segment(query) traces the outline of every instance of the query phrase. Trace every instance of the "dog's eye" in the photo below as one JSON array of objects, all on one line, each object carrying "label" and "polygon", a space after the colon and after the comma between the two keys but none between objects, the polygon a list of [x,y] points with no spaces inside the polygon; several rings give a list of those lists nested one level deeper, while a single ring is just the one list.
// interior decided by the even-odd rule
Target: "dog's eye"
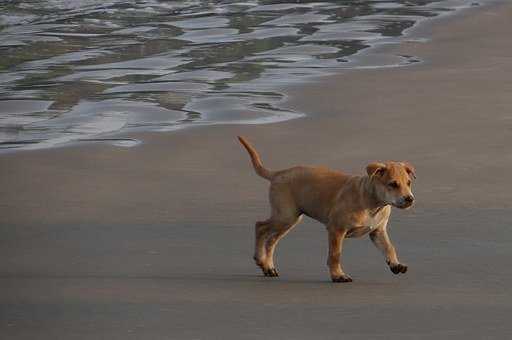
[{"label": "dog's eye", "polygon": [[410,179],[407,183],[407,184],[410,188],[411,185],[411,183]]},{"label": "dog's eye", "polygon": [[398,182],[394,181],[389,183],[388,182],[388,186],[391,188],[395,189],[399,188],[399,186]]}]

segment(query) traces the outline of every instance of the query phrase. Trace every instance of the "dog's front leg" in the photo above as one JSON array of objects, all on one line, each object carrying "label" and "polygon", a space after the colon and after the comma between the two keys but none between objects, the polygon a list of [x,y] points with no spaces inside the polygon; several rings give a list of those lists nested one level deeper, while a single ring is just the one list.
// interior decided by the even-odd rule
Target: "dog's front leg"
[{"label": "dog's front leg", "polygon": [[333,282],[352,282],[352,278],[348,275],[343,272],[341,264],[341,260],[342,244],[348,230],[342,229],[332,228],[328,228],[329,242],[329,251],[327,264],[329,268],[331,278]]},{"label": "dog's front leg", "polygon": [[386,225],[377,229],[370,233],[370,237],[375,246],[382,252],[385,257],[390,269],[394,274],[405,273],[408,268],[406,265],[400,263],[397,256],[395,248],[392,243],[387,232]]}]

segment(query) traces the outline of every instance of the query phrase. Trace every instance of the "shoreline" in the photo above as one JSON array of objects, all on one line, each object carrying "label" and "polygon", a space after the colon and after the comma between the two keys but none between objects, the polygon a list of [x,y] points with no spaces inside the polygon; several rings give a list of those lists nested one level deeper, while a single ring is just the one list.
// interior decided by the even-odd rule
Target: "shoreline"
[{"label": "shoreline", "polygon": [[[511,52],[508,34],[512,28],[512,4],[481,8],[432,27],[433,35],[429,42],[403,44],[398,52],[417,55],[429,62],[397,69],[375,69],[346,72],[291,89],[289,105],[311,113],[304,118],[266,125],[226,125],[176,131],[169,134],[142,133],[145,143],[133,149],[97,144],[10,153],[0,156],[0,208],[1,258],[0,330],[10,339],[37,338],[181,339],[208,338],[229,339],[281,338],[364,339],[381,337],[398,339],[467,338],[506,338],[512,335],[507,319],[512,305],[509,283],[512,279],[511,258],[512,185],[508,179],[512,161],[508,153],[512,123]],[[408,160],[416,167],[418,178],[414,190],[418,203],[411,211],[392,211],[390,233],[400,257],[411,269],[405,276],[394,277],[385,266],[384,260],[367,239],[348,240],[344,249],[344,266],[355,281],[351,284],[330,284],[325,263],[327,249],[324,227],[307,218],[282,241],[277,250],[278,280],[263,279],[252,261],[253,223],[268,214],[267,183],[254,174],[247,156],[235,139],[238,133],[248,138],[260,153],[266,166],[274,170],[299,164],[322,165],[360,174],[368,162],[387,159]]]},{"label": "shoreline", "polygon": [[[395,54],[401,45],[413,42],[423,42],[428,41],[429,37],[415,36],[419,32],[428,32],[429,27],[447,20],[455,16],[460,16],[475,9],[487,8],[501,4],[501,0],[484,1],[486,3],[476,5],[467,3],[463,5],[456,2],[452,3],[448,1],[440,1],[452,10],[445,13],[440,13],[433,17],[419,17],[411,27],[405,29],[400,36],[392,37],[383,36],[375,42],[367,41],[368,46],[351,55],[347,56],[346,65],[341,64],[337,67],[319,68],[316,72],[309,71],[310,75],[304,75],[298,78],[275,85],[271,85],[267,88],[283,98],[268,104],[275,107],[274,114],[268,115],[267,109],[252,107],[250,111],[260,111],[262,117],[251,119],[244,119],[242,114],[239,120],[229,120],[215,119],[211,121],[207,118],[202,121],[198,121],[188,125],[177,125],[167,131],[135,130],[122,131],[124,127],[117,131],[87,135],[83,138],[61,136],[62,142],[56,142],[49,139],[32,145],[29,140],[27,147],[17,147],[0,149],[0,157],[4,154],[60,148],[73,147],[92,144],[102,144],[106,143],[123,148],[137,147],[145,141],[138,136],[148,133],[172,133],[178,130],[201,127],[208,127],[220,125],[249,125],[274,124],[304,117],[308,114],[300,111],[287,111],[286,102],[290,99],[287,93],[289,88],[301,87],[320,80],[324,77],[329,77],[348,72],[369,69],[378,69],[408,67],[424,62],[413,55]],[[438,2],[434,6],[430,4],[426,8],[438,6],[443,7]],[[278,111],[287,112],[285,116],[279,116]],[[186,105],[193,105],[192,101]]]}]

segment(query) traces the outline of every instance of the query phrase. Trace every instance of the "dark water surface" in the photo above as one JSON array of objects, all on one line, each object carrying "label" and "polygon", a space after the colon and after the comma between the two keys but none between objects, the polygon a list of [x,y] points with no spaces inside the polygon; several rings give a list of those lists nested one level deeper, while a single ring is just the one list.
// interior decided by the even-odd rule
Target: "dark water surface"
[{"label": "dark water surface", "polygon": [[419,61],[411,56],[374,55],[359,52],[369,46],[401,42],[405,30],[421,20],[477,4],[473,1],[387,0],[308,1],[175,1],[153,0],[126,1],[116,0],[58,0],[0,1],[0,149],[46,148],[72,142],[103,141],[121,146],[137,145],[138,140],[114,137],[117,132],[144,131],[170,131],[195,124],[221,124],[232,123],[253,124],[280,121],[302,116],[302,112],[293,112],[277,107],[284,95],[277,90],[287,84],[305,81],[309,77],[333,72],[340,68],[397,66]]}]

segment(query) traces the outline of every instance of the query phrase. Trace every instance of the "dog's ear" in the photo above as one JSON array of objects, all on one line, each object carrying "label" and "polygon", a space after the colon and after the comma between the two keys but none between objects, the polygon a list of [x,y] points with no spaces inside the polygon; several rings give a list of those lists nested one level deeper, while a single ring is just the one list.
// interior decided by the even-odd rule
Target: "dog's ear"
[{"label": "dog's ear", "polygon": [[401,164],[405,169],[406,171],[409,175],[411,177],[414,179],[416,179],[416,175],[414,166],[408,162],[401,162]]},{"label": "dog's ear", "polygon": [[366,170],[368,174],[369,178],[370,177],[377,175],[380,176],[384,174],[386,170],[386,165],[383,163],[377,162],[375,163],[371,163],[367,165]]}]

